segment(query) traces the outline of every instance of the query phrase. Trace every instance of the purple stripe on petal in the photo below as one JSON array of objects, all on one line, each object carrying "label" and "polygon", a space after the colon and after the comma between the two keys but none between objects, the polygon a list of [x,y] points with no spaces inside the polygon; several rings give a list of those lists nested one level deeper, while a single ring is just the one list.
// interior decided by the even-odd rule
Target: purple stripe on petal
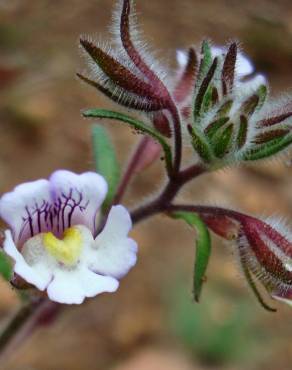
[{"label": "purple stripe on petal", "polygon": [[51,187],[51,193],[54,204],[54,215],[56,222],[54,226],[54,230],[57,234],[62,233],[64,229],[73,225],[81,224],[87,226],[94,234],[95,230],[96,215],[107,193],[107,185],[103,177],[93,172],[88,172],[78,175],[66,170],[60,170],[53,173],[49,179]]},{"label": "purple stripe on petal", "polygon": [[0,201],[0,216],[12,229],[15,242],[20,245],[28,238],[41,231],[48,230],[46,217],[47,211],[50,207],[51,197],[50,198],[49,181],[42,179],[36,181],[24,183],[18,186],[12,191],[3,195]]},{"label": "purple stripe on petal", "polygon": [[42,232],[52,231],[58,236],[62,234],[65,229],[73,225],[81,224],[87,226],[94,234],[96,215],[105,197],[107,190],[107,185],[103,177],[93,172],[89,172],[79,175],[63,170],[59,170],[52,174],[49,181],[43,179],[22,184],[18,186],[11,192],[4,194],[0,201],[0,217],[12,228],[14,240],[19,249],[27,239]]}]

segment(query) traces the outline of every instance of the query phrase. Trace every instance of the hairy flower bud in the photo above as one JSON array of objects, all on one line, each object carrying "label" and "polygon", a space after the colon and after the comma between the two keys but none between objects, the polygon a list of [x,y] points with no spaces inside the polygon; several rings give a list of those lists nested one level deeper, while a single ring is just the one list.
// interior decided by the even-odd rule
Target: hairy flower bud
[{"label": "hairy flower bud", "polygon": [[[268,100],[268,87],[264,76],[258,75],[252,78],[247,76],[254,70],[251,64],[238,50],[238,45],[234,41],[227,49],[211,47],[206,40],[202,45],[202,54],[197,52],[199,64],[199,71],[194,83],[194,95],[185,101],[190,103],[190,113],[186,119],[187,129],[191,136],[191,142],[201,161],[208,167],[212,169],[221,167],[235,162],[246,161],[253,161],[271,156],[286,149],[292,143],[291,122],[292,113],[291,104],[291,98],[274,103]],[[180,51],[178,57],[178,64],[187,66],[189,58]],[[238,66],[240,61],[244,60],[243,67]],[[183,107],[184,112],[187,107]]]},{"label": "hairy flower bud", "polygon": [[264,286],[273,298],[284,301],[292,306],[292,236],[279,221],[269,220],[265,222],[251,217],[245,217],[242,223],[242,227],[241,234],[238,240],[239,250],[242,262],[248,269]]}]

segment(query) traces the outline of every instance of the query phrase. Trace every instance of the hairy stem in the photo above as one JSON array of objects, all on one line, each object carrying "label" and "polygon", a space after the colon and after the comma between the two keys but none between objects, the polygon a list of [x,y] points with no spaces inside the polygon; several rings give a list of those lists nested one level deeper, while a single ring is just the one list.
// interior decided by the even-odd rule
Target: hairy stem
[{"label": "hairy stem", "polygon": [[179,191],[180,191],[181,187],[194,178],[205,172],[205,168],[200,165],[195,165],[181,171],[175,176],[169,178],[169,180],[161,194],[155,199],[149,203],[144,205],[137,209],[133,211],[131,215],[133,223],[137,223],[153,215],[167,210],[169,206]]},{"label": "hairy stem", "polygon": [[194,212],[199,214],[200,215],[208,215],[208,214],[220,216],[226,216],[237,221],[241,223],[245,221],[248,218],[253,218],[252,216],[248,216],[233,210],[210,206],[191,205],[187,205],[177,204],[178,205],[168,204],[164,210],[164,211],[171,212],[183,211],[190,212]]}]

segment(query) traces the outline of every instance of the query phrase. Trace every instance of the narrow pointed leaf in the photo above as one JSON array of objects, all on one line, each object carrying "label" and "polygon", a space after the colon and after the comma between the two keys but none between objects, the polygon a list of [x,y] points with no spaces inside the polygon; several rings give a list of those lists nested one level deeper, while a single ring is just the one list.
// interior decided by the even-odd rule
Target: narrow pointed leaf
[{"label": "narrow pointed leaf", "polygon": [[160,143],[164,151],[165,160],[166,166],[168,173],[171,173],[172,169],[172,155],[170,146],[166,142],[164,137],[158,132],[142,122],[132,118],[124,114],[103,109],[90,109],[83,112],[83,116],[87,118],[103,118],[115,120],[120,121],[126,123],[130,126],[135,130],[142,133],[146,134],[150,136]]},{"label": "narrow pointed leaf", "polygon": [[209,259],[211,252],[211,242],[210,235],[208,229],[204,223],[197,214],[188,212],[177,212],[171,215],[173,218],[180,219],[184,220],[187,224],[196,230],[196,252],[194,268],[193,283],[193,288],[194,298],[196,302],[199,302],[201,294],[203,282],[204,282],[206,272],[208,265]]},{"label": "narrow pointed leaf", "polygon": [[95,124],[92,128],[92,135],[93,151],[95,162],[96,171],[104,177],[108,185],[108,192],[104,203],[103,204],[104,209],[107,209],[111,203],[115,195],[120,178],[120,167],[116,155],[115,150],[106,130],[103,126]]}]

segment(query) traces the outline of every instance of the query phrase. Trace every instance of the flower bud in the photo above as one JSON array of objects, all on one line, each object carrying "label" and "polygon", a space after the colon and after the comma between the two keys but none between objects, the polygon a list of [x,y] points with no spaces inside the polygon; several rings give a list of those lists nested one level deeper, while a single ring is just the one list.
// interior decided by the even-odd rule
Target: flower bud
[{"label": "flower bud", "polygon": [[264,286],[274,299],[282,300],[291,305],[292,305],[292,239],[291,234],[279,221],[269,220],[265,222],[251,217],[245,217],[242,223],[242,230],[241,235],[238,240],[240,253],[242,261],[249,270]]}]

